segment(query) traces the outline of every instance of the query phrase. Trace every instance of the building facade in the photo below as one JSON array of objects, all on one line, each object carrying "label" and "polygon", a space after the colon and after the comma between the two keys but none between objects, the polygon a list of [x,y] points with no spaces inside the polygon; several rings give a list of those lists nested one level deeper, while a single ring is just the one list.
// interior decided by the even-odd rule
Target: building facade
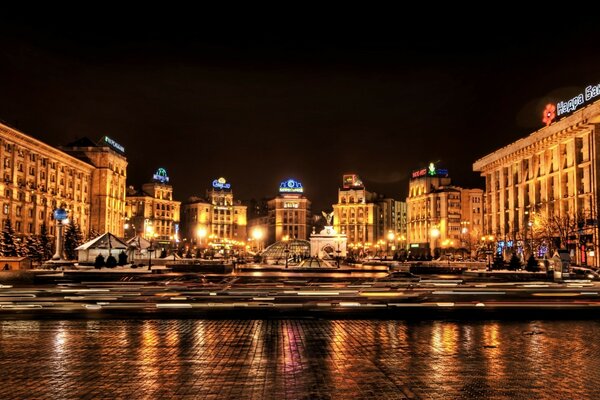
[{"label": "building facade", "polygon": [[[599,267],[597,254],[598,238],[597,211],[598,207],[598,174],[599,170],[598,141],[600,133],[600,101],[586,103],[588,97],[586,88],[586,96],[581,95],[581,102],[567,107],[558,102],[558,113],[555,105],[549,104],[544,112],[544,120],[547,126],[476,161],[473,165],[473,170],[481,173],[485,180],[485,211],[484,224],[486,233],[495,239],[496,252],[532,253],[538,257],[551,256],[554,249],[567,247],[574,263]],[[555,117],[563,115],[561,119],[555,122]]]},{"label": "building facade", "polygon": [[344,175],[342,188],[338,189],[338,203],[333,205],[334,219],[334,229],[337,233],[346,234],[349,248],[373,249],[377,248],[394,249],[404,246],[402,239],[405,223],[402,213],[406,208],[405,203],[368,191],[357,175]]},{"label": "building facade", "polygon": [[3,221],[10,219],[16,232],[23,235],[40,234],[42,225],[46,224],[49,234],[54,235],[55,226],[52,217],[52,210],[63,206],[68,212],[69,219],[79,224],[83,233],[87,237],[92,232],[100,232],[110,231],[118,236],[123,234],[125,184],[127,163],[123,153],[118,153],[106,140],[117,143],[106,137],[97,144],[86,138],[65,147],[55,148],[4,124],[0,124],[0,158],[3,178],[0,182],[0,195],[2,199],[2,211]]},{"label": "building facade", "polygon": [[90,228],[99,233],[110,232],[119,237],[124,237],[125,213],[125,205],[127,166],[124,147],[105,135],[99,142],[95,143],[88,138],[84,138],[61,148],[65,152],[94,166],[92,176],[90,214]]},{"label": "building facade", "polygon": [[447,170],[438,168],[431,162],[427,168],[413,171],[409,184],[409,191],[407,199],[408,218],[407,237],[410,253],[419,256],[430,256],[437,257],[444,253],[460,249],[473,251],[473,239],[478,233],[481,228],[482,208],[472,207],[478,201],[482,199],[484,192],[480,189],[465,189],[452,185]]},{"label": "building facade", "polygon": [[60,206],[68,210],[70,219],[78,223],[86,237],[91,225],[91,205],[93,197],[93,178],[96,171],[94,166],[5,125],[0,124],[0,158],[3,178],[0,182],[0,195],[2,199],[2,215],[3,225],[9,218],[16,233],[25,235],[40,234],[42,225],[46,225],[49,233],[54,236],[55,224],[52,218],[52,211]]},{"label": "building facade", "polygon": [[136,190],[131,186],[127,189],[126,206],[125,238],[130,238],[137,235],[166,244],[170,242],[179,240],[180,202],[173,199],[173,188],[170,184],[168,175],[164,168],[159,168],[153,177],[152,182],[144,184],[140,190]]},{"label": "building facade", "polygon": [[213,180],[211,189],[207,190],[206,198],[194,197],[182,204],[182,232],[186,239],[205,247],[210,240],[214,241],[226,239],[245,242],[247,238],[246,228],[247,224],[247,208],[234,198],[233,191],[230,183],[223,178]]},{"label": "building facade", "polygon": [[311,202],[304,195],[304,189],[300,181],[289,179],[280,183],[278,196],[268,201],[268,235],[269,243],[280,241],[285,238],[294,239],[308,240],[310,233],[311,209]]}]

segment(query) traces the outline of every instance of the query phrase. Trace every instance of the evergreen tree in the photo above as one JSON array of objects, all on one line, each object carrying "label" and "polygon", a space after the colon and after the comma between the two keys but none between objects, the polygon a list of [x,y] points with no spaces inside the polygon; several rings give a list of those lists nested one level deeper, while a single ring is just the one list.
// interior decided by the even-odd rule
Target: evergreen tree
[{"label": "evergreen tree", "polygon": [[15,245],[17,256],[22,257],[27,257],[28,255],[27,247],[26,242],[26,238],[24,237],[16,237],[15,240]]},{"label": "evergreen tree", "polygon": [[496,254],[493,261],[492,268],[494,270],[498,270],[503,269],[505,268],[505,264],[503,258],[501,254]]},{"label": "evergreen tree", "polygon": [[537,260],[534,256],[533,254],[528,258],[526,266],[526,270],[531,272],[535,272],[539,271],[539,265]]},{"label": "evergreen tree", "polygon": [[121,251],[118,256],[118,265],[122,266],[127,264],[127,260],[128,258],[127,254],[123,251]]},{"label": "evergreen tree", "polygon": [[0,250],[3,256],[8,257],[12,257],[17,256],[17,246],[15,243],[15,234],[10,219],[5,220],[5,225],[3,230],[0,245]]},{"label": "evergreen tree", "polygon": [[105,260],[103,255],[99,253],[95,260],[94,265],[94,266],[96,269],[100,269],[105,266]]},{"label": "evergreen tree", "polygon": [[43,254],[43,249],[41,243],[40,237],[37,235],[31,235],[26,237],[25,244],[26,250],[26,254],[32,261],[37,262],[41,262]]},{"label": "evergreen tree", "polygon": [[41,260],[43,261],[47,260],[51,258],[53,254],[52,249],[53,249],[53,245],[51,237],[49,235],[46,224],[47,223],[43,222],[40,233],[40,240]]},{"label": "evergreen tree", "polygon": [[509,270],[517,270],[521,269],[522,266],[520,258],[514,253],[513,253],[510,259],[508,267]]},{"label": "evergreen tree", "polygon": [[66,227],[64,235],[64,247],[67,259],[72,260],[77,259],[77,253],[76,248],[82,244],[83,240],[83,236],[80,228],[76,221],[74,221]]},{"label": "evergreen tree", "polygon": [[106,260],[106,267],[109,268],[113,268],[117,266],[117,261],[115,257],[112,254],[108,256]]}]

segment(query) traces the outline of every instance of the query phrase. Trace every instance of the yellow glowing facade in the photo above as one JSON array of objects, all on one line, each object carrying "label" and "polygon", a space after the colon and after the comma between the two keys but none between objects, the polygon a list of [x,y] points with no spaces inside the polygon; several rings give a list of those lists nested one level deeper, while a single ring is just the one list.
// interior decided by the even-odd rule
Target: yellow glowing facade
[{"label": "yellow glowing facade", "polygon": [[[405,215],[405,203],[381,196],[367,190],[356,175],[346,175],[344,179],[344,186],[338,190],[338,202],[332,206],[334,214],[334,231],[347,236],[349,245],[353,247],[386,246],[391,245],[396,246],[396,240],[403,237],[405,230]],[[388,234],[393,233],[393,238]]]},{"label": "yellow glowing facade", "polygon": [[282,194],[277,197],[268,201],[269,216],[269,220],[272,224],[269,225],[269,234],[274,233],[274,242],[283,240],[284,236],[293,239],[298,239],[307,240],[309,232],[310,210],[310,201],[302,195],[298,194]]},{"label": "yellow glowing facade", "polygon": [[2,221],[10,219],[16,232],[20,234],[39,234],[42,224],[46,224],[50,234],[54,234],[54,222],[51,218],[53,210],[59,206],[68,209],[70,219],[77,222],[86,238],[92,230],[100,233],[109,231],[118,236],[122,236],[127,161],[123,155],[106,146],[84,139],[66,147],[55,148],[5,125],[0,124],[0,153],[2,176],[0,183],[0,195],[2,199]]},{"label": "yellow glowing facade", "polygon": [[214,187],[207,191],[206,199],[195,197],[190,198],[187,202],[182,205],[182,231],[185,238],[196,243],[210,238],[219,239],[229,239],[239,241],[246,241],[247,237],[246,229],[247,223],[247,211],[246,206],[241,205],[239,201],[234,201],[233,191],[228,188],[226,189],[216,188]]},{"label": "yellow glowing facade", "polygon": [[90,228],[99,233],[110,232],[119,237],[124,237],[125,207],[126,184],[127,170],[127,161],[123,153],[109,143],[115,143],[116,146],[121,146],[105,136],[101,142],[95,143],[85,138],[60,149],[75,157],[85,160],[95,167],[92,174],[92,183],[90,213]]},{"label": "yellow glowing facade", "polygon": [[77,222],[87,237],[90,227],[90,204],[93,197],[92,185],[95,168],[91,165],[5,125],[0,124],[0,146],[1,174],[0,187],[1,217],[4,224],[9,218],[16,233],[28,235],[40,233],[41,226],[45,223],[50,234],[54,234],[54,222],[52,218],[52,212],[55,208],[63,206],[69,211],[69,218]]},{"label": "yellow glowing facade", "polygon": [[129,187],[126,199],[126,213],[125,236],[130,237],[137,235],[143,236],[147,239],[155,239],[161,242],[166,242],[179,239],[178,234],[180,215],[180,208],[181,202],[173,200],[173,186],[158,182],[143,184],[141,192]]},{"label": "yellow glowing facade", "polygon": [[465,189],[451,185],[451,180],[446,173],[438,175],[433,171],[433,175],[424,174],[411,179],[409,183],[409,193],[407,199],[407,210],[408,216],[407,237],[410,253],[417,255],[439,255],[448,250],[471,247],[466,245],[482,230],[483,203],[482,205],[483,191],[479,189]]},{"label": "yellow glowing facade", "polygon": [[[568,246],[574,261],[580,264],[599,266],[596,254],[598,250],[598,226],[597,222],[599,161],[598,144],[600,117],[600,102],[597,101],[570,115],[476,161],[473,166],[474,171],[480,172],[486,181],[485,202],[485,232],[494,236],[497,242],[522,242],[532,238],[534,221],[552,218],[576,218],[578,227],[570,234]],[[545,243],[550,250],[554,243]]]}]

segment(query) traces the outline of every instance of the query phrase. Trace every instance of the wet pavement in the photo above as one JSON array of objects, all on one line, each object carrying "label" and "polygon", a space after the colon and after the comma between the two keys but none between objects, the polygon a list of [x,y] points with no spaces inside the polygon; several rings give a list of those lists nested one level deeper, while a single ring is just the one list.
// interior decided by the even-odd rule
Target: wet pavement
[{"label": "wet pavement", "polygon": [[0,321],[0,371],[3,377],[0,392],[1,399],[94,399],[98,398],[159,399],[538,399],[600,399],[600,330],[600,321],[413,321],[299,319],[293,320],[180,320],[54,320]]}]

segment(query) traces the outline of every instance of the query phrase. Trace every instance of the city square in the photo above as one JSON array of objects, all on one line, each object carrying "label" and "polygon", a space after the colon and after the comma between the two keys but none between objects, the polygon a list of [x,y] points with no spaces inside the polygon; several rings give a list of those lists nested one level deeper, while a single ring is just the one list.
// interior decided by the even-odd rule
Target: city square
[{"label": "city square", "polygon": [[0,29],[0,370],[4,377],[0,399],[180,398],[198,399],[594,399],[600,397],[598,323],[600,309],[599,206],[600,52],[593,27],[564,18],[560,26],[512,12],[502,24],[493,19],[402,15],[386,24],[383,12],[346,24],[341,16],[320,26],[312,17],[297,25],[287,16],[272,27],[250,17],[221,24],[215,14],[164,10],[154,19],[100,8],[94,16],[65,18],[10,11]]}]

